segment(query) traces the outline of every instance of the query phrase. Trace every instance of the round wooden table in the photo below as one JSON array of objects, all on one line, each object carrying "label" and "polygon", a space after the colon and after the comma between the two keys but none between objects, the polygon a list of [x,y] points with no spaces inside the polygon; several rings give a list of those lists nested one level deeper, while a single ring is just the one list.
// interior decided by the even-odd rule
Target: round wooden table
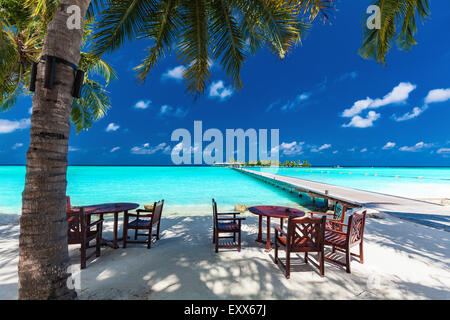
[{"label": "round wooden table", "polygon": [[283,229],[283,219],[291,217],[303,217],[306,213],[302,211],[294,208],[292,208],[281,206],[254,206],[247,209],[250,211],[250,212],[259,216],[258,235],[256,241],[264,243],[262,239],[262,221],[264,216],[267,217],[267,227],[266,252],[268,252],[271,250],[270,227],[270,218],[280,218],[280,224]]},{"label": "round wooden table", "polygon": [[[86,215],[98,214],[102,220],[104,214],[114,214],[114,225],[113,240],[102,239],[102,244],[107,245],[115,249],[119,248],[118,241],[122,240],[122,238],[118,238],[117,234],[118,232],[118,216],[120,212],[126,212],[130,210],[133,210],[139,207],[139,204],[135,203],[106,203],[102,204],[98,204],[94,205],[83,206]],[[76,211],[76,208],[71,209]]]}]

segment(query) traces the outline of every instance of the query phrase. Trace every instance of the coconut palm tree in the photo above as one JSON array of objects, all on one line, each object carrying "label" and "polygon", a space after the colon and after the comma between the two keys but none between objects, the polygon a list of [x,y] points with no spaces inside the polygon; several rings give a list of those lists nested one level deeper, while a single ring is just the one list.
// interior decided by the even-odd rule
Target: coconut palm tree
[{"label": "coconut palm tree", "polygon": [[[247,56],[254,54],[260,47],[267,47],[275,54],[281,58],[300,41],[310,22],[317,17],[328,19],[327,10],[333,7],[335,0],[133,0],[103,0],[60,0],[45,32],[42,54],[61,57],[75,64],[80,62],[83,29],[68,29],[66,23],[71,14],[66,10],[72,5],[78,5],[82,27],[86,17],[95,14],[99,18],[94,54],[99,55],[118,49],[129,39],[146,39],[150,42],[145,59],[137,68],[138,77],[143,82],[150,71],[168,52],[175,50],[186,69],[184,75],[188,91],[192,93],[200,93],[205,90],[210,76],[211,62],[220,63],[236,88],[242,88],[240,71]],[[30,145],[27,154],[27,173],[22,205],[19,269],[19,299],[73,298],[75,294],[66,285],[68,263],[65,212],[65,199],[68,141],[72,102],[71,89],[74,77],[71,67],[58,65],[55,77],[55,86],[51,90],[43,88],[44,64],[38,66],[36,93],[33,98],[33,113],[31,118]],[[377,0],[385,16],[382,20],[386,27],[367,33],[361,54],[370,58],[375,51],[377,60],[382,61],[394,39],[400,38],[405,48],[414,43],[412,36],[415,30],[416,10],[421,17],[428,9],[427,0],[395,0],[403,5],[394,6],[393,0]],[[27,0],[34,3],[39,10],[44,10],[51,0]],[[397,25],[403,29],[398,36],[395,32]],[[414,10],[404,10],[413,6]]]},{"label": "coconut palm tree", "polygon": [[[23,210],[21,220],[19,268],[19,297],[23,299],[30,298],[69,298],[74,296],[73,291],[68,290],[65,282],[68,257],[66,233],[60,232],[67,229],[66,222],[61,217],[61,211],[55,210],[56,197],[64,197],[66,184],[65,180],[66,170],[67,144],[61,141],[68,138],[70,120],[78,132],[92,126],[93,122],[103,117],[110,106],[110,99],[105,87],[115,76],[114,70],[104,61],[87,49],[92,31],[92,18],[87,20],[83,29],[78,32],[81,37],[77,49],[80,59],[78,63],[81,69],[87,71],[80,99],[71,99],[60,95],[57,91],[43,90],[37,85],[37,95],[33,98],[31,139],[27,159],[26,187],[23,196]],[[12,107],[19,96],[28,94],[32,62],[38,61],[41,55],[53,51],[45,49],[50,41],[45,32],[58,6],[56,1],[45,2],[46,7],[23,7],[23,0],[6,3],[0,3],[0,10],[8,14],[2,14],[0,21],[0,111],[6,111]],[[73,71],[65,69],[65,74],[58,74],[64,79],[72,79]],[[72,85],[66,80],[60,85],[56,79],[54,88]],[[40,65],[37,84],[42,81],[42,70]],[[104,78],[105,85],[93,79]],[[62,131],[55,124],[64,125]],[[44,202],[48,202],[48,207],[44,207]],[[55,192],[59,188],[63,193]],[[37,236],[42,231],[42,237]]]}]

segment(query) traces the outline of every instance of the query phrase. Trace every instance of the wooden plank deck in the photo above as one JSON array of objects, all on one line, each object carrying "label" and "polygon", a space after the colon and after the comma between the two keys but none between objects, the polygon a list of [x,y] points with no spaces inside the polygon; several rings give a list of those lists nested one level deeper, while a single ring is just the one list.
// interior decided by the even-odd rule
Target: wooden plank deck
[{"label": "wooden plank deck", "polygon": [[444,206],[434,203],[402,197],[379,193],[355,189],[297,178],[262,172],[241,168],[234,169],[253,177],[297,192],[307,193],[318,198],[337,200],[354,206],[358,206],[368,208],[418,223],[450,232],[450,206]]}]

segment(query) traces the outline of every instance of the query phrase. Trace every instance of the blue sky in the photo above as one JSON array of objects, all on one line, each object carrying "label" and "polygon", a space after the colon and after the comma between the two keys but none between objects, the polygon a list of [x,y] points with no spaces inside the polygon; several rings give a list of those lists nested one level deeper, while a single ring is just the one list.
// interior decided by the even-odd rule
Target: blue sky
[{"label": "blue sky", "polygon": [[[386,68],[372,60],[363,60],[357,53],[362,41],[363,15],[370,1],[339,1],[332,25],[315,24],[302,45],[296,48],[282,60],[263,49],[247,60],[242,70],[243,90],[235,91],[217,63],[213,65],[211,82],[204,94],[196,99],[186,93],[186,87],[181,78],[183,68],[174,55],[168,56],[150,73],[146,82],[139,86],[133,69],[144,56],[144,49],[149,43],[144,40],[128,44],[122,49],[105,59],[114,66],[119,78],[109,85],[108,89],[111,93],[112,108],[106,117],[95,123],[94,127],[77,135],[72,131],[69,142],[69,164],[172,164],[169,152],[177,143],[170,141],[171,132],[179,127],[193,131],[193,120],[202,120],[204,129],[217,128],[224,132],[228,128],[280,129],[280,160],[307,160],[314,165],[415,166],[450,166],[450,43],[449,38],[450,4],[446,1],[432,1],[431,6],[431,18],[423,25],[419,24],[418,43],[410,53],[393,48],[388,56]],[[30,97],[20,99],[14,109],[0,115],[0,164],[25,164],[29,138]]]}]

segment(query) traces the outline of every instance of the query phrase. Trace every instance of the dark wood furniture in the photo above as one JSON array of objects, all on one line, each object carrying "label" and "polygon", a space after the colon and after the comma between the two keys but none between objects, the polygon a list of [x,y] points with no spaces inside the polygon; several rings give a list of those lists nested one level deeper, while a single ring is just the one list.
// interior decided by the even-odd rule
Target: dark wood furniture
[{"label": "dark wood furniture", "polygon": [[[289,217],[288,222],[287,231],[285,231],[281,228],[275,225],[275,265],[279,262],[284,267],[286,274],[286,278],[290,278],[291,254],[292,253],[304,252],[304,260],[307,264],[309,262],[319,269],[320,276],[324,277],[324,238],[326,218],[324,215],[322,218],[299,218]],[[278,258],[278,249],[280,246],[284,247],[286,252],[286,265]],[[317,252],[318,256],[317,263],[308,258],[308,253]]]},{"label": "dark wood furniture", "polygon": [[[346,267],[346,272],[351,273],[350,265],[351,261],[351,256],[355,256],[359,258],[361,264],[364,262],[363,257],[363,239],[366,214],[366,210],[361,213],[357,213],[349,216],[348,224],[340,223],[347,228],[346,232],[341,231],[330,228],[326,228],[325,235],[325,245],[332,246],[332,254],[337,250],[344,252],[346,258],[345,263],[338,260],[329,255],[330,256],[325,256],[325,259],[342,265]],[[359,255],[351,253],[351,248],[358,245],[359,245]]]},{"label": "dark wood furniture", "polygon": [[334,208],[334,212],[332,213],[316,212],[310,212],[312,218],[316,215],[321,215],[330,216],[332,217],[327,218],[326,227],[332,229],[340,231],[344,230],[343,229],[343,225],[347,208],[347,206],[346,205],[339,202],[336,202]]},{"label": "dark wood furniture", "polygon": [[[146,243],[148,249],[150,249],[153,236],[154,236],[156,240],[159,240],[160,228],[160,224],[164,201],[165,200],[159,200],[161,201],[155,202],[152,210],[138,209],[135,214],[131,213],[125,212],[124,218],[123,237],[123,248],[126,248],[127,243]],[[128,230],[130,229],[135,230],[134,240],[128,240]],[[145,236],[148,238],[145,240],[137,240],[138,236]],[[139,230],[148,230],[148,233],[138,233]],[[130,222],[129,218],[134,216],[134,220]]]},{"label": "dark wood furniture", "polygon": [[[103,219],[99,219],[93,222],[89,222],[85,213],[84,208],[80,208],[77,210],[72,210],[69,205],[66,212],[68,223],[68,244],[80,244],[81,246],[80,250],[81,260],[81,269],[86,268],[86,261],[93,256],[99,257],[101,253],[100,249],[101,243],[101,234]],[[91,247],[90,242],[95,239],[95,250],[91,254],[87,255],[87,249]]]},{"label": "dark wood furniture", "polygon": [[[237,248],[239,252],[241,249],[241,221],[246,219],[243,217],[236,217],[241,213],[237,212],[232,212],[226,213],[222,212],[218,213],[216,200],[212,199],[213,217],[213,242],[215,245],[215,252],[217,253],[219,248]],[[232,239],[232,241],[220,241],[220,239]],[[236,234],[238,239],[236,244]],[[226,234],[225,236],[221,236],[221,234]],[[233,217],[229,217],[230,214]]]},{"label": "dark wood furniture", "polygon": [[262,239],[262,222],[264,215],[267,219],[267,232],[266,247],[265,251],[268,252],[271,250],[271,227],[270,229],[271,218],[279,218],[281,228],[283,228],[283,219],[291,217],[303,217],[306,213],[297,209],[281,206],[254,206],[247,209],[254,214],[259,215],[258,233],[257,242],[265,243]]},{"label": "dark wood furniture", "polygon": [[[102,238],[102,245],[107,245],[115,249],[119,248],[118,241],[121,241],[123,239],[118,237],[118,223],[119,213],[123,212],[125,213],[129,211],[129,210],[133,210],[139,207],[139,204],[133,203],[106,203],[94,205],[83,206],[88,221],[90,221],[92,215],[99,215],[102,220],[105,214],[114,214],[114,220],[113,239],[111,240]],[[71,210],[74,211],[79,210],[79,208],[72,207]]]}]

